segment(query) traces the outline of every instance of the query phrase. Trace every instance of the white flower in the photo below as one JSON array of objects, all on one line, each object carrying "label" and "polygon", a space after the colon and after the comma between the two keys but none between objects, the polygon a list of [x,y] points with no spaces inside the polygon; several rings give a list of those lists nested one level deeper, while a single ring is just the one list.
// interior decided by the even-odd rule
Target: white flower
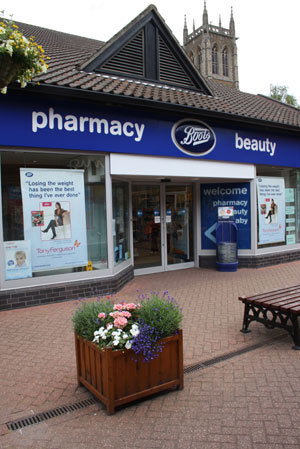
[{"label": "white flower", "polygon": [[129,337],[127,333],[123,332],[122,337],[124,339],[128,339]]},{"label": "white flower", "polygon": [[134,337],[138,335],[140,332],[137,325],[135,324],[133,324],[131,329],[130,332]]},{"label": "white flower", "polygon": [[132,343],[131,345],[131,341],[127,341],[125,345],[126,350],[127,349],[131,349]]},{"label": "white flower", "polygon": [[114,331],[112,333],[113,336],[117,336],[118,337],[121,333],[121,328],[120,330]]},{"label": "white flower", "polygon": [[107,330],[111,330],[113,327],[113,325],[112,324],[108,324],[107,326]]},{"label": "white flower", "polygon": [[119,344],[119,340],[113,340],[113,345],[116,346]]},{"label": "white flower", "polygon": [[95,339],[94,337],[93,342],[95,342],[99,343],[99,336],[95,336]]}]

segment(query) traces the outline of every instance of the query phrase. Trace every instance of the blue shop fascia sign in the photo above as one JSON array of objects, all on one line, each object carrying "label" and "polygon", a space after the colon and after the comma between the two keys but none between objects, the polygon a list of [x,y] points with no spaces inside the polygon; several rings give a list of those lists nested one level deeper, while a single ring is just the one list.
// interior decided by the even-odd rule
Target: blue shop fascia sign
[{"label": "blue shop fascia sign", "polygon": [[54,100],[35,97],[20,97],[10,94],[0,100],[1,146],[12,146],[63,149],[69,149],[170,157],[200,159],[245,163],[296,167],[300,167],[299,149],[300,138],[281,134],[239,128],[216,125],[210,120],[178,117],[142,112],[137,113],[130,110],[106,107],[82,102]]}]

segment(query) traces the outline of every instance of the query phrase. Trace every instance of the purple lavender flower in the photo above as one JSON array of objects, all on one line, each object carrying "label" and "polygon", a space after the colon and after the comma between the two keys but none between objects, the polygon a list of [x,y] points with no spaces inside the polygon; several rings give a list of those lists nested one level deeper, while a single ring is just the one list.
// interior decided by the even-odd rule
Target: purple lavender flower
[{"label": "purple lavender flower", "polygon": [[161,337],[156,329],[150,325],[146,324],[142,321],[138,322],[139,328],[139,334],[132,340],[132,344],[131,348],[134,352],[136,356],[135,362],[136,360],[137,362],[138,356],[142,356],[144,362],[149,362],[154,359],[158,357],[161,352],[163,348],[163,343],[159,341]]}]

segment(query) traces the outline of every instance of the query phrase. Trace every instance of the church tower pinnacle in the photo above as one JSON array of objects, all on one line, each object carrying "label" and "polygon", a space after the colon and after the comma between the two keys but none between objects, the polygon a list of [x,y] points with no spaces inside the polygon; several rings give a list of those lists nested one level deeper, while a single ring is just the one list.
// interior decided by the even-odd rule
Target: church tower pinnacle
[{"label": "church tower pinnacle", "polygon": [[208,13],[206,7],[206,0],[204,0],[204,9],[203,14],[202,25],[204,26],[208,26]]},{"label": "church tower pinnacle", "polygon": [[187,42],[188,38],[188,30],[187,26],[186,15],[184,17],[184,23],[183,36],[183,40],[184,46]]},{"label": "church tower pinnacle", "polygon": [[193,30],[189,35],[185,16],[183,46],[185,51],[203,76],[208,79],[212,79],[225,85],[238,89],[239,87],[238,72],[237,53],[235,23],[233,16],[233,9],[231,8],[229,28],[222,27],[221,16],[219,16],[219,25],[215,25],[209,24],[208,19],[207,2],[204,0],[204,5],[202,17],[202,25],[197,29],[193,23]]},{"label": "church tower pinnacle", "polygon": [[233,9],[231,6],[231,12],[230,23],[229,27],[230,31],[230,34],[233,36],[235,36],[235,24],[233,16]]}]

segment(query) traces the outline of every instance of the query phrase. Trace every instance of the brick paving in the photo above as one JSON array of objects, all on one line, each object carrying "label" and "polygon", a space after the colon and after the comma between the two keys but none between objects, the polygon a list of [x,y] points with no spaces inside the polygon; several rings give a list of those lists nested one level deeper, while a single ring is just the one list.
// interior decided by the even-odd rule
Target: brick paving
[{"label": "brick paving", "polygon": [[257,323],[250,324],[251,334],[241,334],[243,307],[237,297],[299,283],[300,261],[270,267],[257,269],[241,269],[234,273],[221,273],[214,270],[192,269],[136,277],[116,296],[120,299],[133,299],[138,292],[145,293],[155,290],[162,292],[166,290],[177,299],[183,309],[184,363],[186,367],[205,360],[259,343],[264,344],[260,348],[233,358],[185,375],[185,388],[181,391],[173,391],[119,409],[115,415],[109,417],[100,403],[17,431],[8,431],[6,422],[92,397],[90,393],[76,383],[75,359],[71,317],[79,302],[73,301],[5,312],[0,312],[0,449],[111,449],[128,448],[199,449],[295,449],[300,447],[300,352],[292,350],[292,339],[282,330],[269,331]]}]

